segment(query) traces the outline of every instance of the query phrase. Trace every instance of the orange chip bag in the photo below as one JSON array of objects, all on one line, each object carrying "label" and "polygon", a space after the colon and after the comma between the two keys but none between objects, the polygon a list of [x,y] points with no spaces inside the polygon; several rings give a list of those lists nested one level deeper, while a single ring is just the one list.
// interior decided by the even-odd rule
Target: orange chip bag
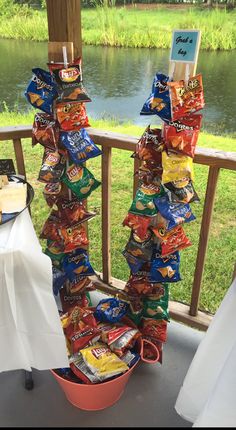
[{"label": "orange chip bag", "polygon": [[172,120],[176,120],[187,116],[192,113],[196,112],[203,108],[205,104],[204,99],[202,80],[202,75],[198,74],[188,80],[187,85],[185,85],[185,81],[181,80],[176,82],[167,82],[170,89],[171,107],[172,116]]},{"label": "orange chip bag", "polygon": [[75,131],[85,127],[89,127],[90,126],[87,115],[85,105],[84,103],[79,103],[58,103],[56,106],[57,118],[59,123],[62,130],[67,131]]}]

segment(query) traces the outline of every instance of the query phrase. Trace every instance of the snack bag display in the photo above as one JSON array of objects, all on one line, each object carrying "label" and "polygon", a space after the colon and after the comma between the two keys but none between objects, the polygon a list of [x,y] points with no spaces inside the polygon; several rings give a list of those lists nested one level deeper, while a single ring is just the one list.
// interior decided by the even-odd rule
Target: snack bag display
[{"label": "snack bag display", "polygon": [[187,116],[202,109],[205,106],[202,80],[202,76],[203,75],[199,74],[190,78],[186,85],[184,79],[176,82],[167,82],[170,89],[171,105],[172,120],[176,120]]},{"label": "snack bag display", "polygon": [[155,76],[153,81],[151,93],[141,109],[140,115],[151,115],[156,114],[163,120],[171,120],[171,115],[170,96],[168,83],[169,81],[169,77],[158,72]]},{"label": "snack bag display", "polygon": [[60,133],[60,141],[68,151],[71,158],[75,164],[80,164],[91,158],[101,155],[102,151],[96,146],[84,128],[77,131],[65,132]]},{"label": "snack bag display", "polygon": [[85,199],[102,183],[95,179],[95,178],[89,170],[84,166],[80,165],[70,164],[63,175],[62,180],[72,191],[76,195],[78,199]]},{"label": "snack bag display", "polygon": [[85,127],[90,127],[89,121],[87,115],[85,105],[84,103],[66,103],[57,103],[56,107],[57,119],[60,125],[61,130],[66,131],[77,131]]},{"label": "snack bag display", "polygon": [[59,125],[56,120],[54,120],[53,116],[46,113],[37,113],[35,116],[32,131],[32,147],[38,143],[39,143],[45,147],[49,148],[52,150],[58,150],[59,130]]},{"label": "snack bag display", "polygon": [[166,230],[168,231],[180,224],[192,221],[196,219],[192,212],[189,204],[175,203],[171,203],[169,200],[168,195],[166,195],[154,200],[154,202],[158,210],[162,216],[164,218],[167,220],[166,225]]},{"label": "snack bag display", "polygon": [[38,108],[47,113],[52,115],[52,105],[53,101],[57,96],[56,85],[53,78],[50,73],[40,68],[32,69],[33,74],[25,93],[25,95],[30,104],[37,108]]},{"label": "snack bag display", "polygon": [[194,180],[193,166],[193,162],[192,158],[186,155],[174,153],[175,152],[169,152],[163,151],[162,154],[162,167],[163,165],[162,182],[163,184],[181,179],[186,177],[192,180]]},{"label": "snack bag display", "polygon": [[202,115],[189,115],[189,116],[180,120],[173,120],[169,122],[164,124],[164,139],[167,150],[175,152],[186,155],[194,159],[196,145],[197,143],[202,120]]},{"label": "snack bag display", "polygon": [[39,173],[38,180],[42,182],[50,183],[54,183],[59,182],[64,172],[66,165],[66,158],[62,155],[60,155],[58,151],[54,151],[48,148],[45,148],[43,158],[42,165]]},{"label": "snack bag display", "polygon": [[176,252],[165,257],[162,257],[158,254],[155,255],[152,261],[151,265],[150,274],[150,278],[151,282],[157,282],[164,283],[177,282],[181,280],[179,271],[180,257],[178,250]]}]

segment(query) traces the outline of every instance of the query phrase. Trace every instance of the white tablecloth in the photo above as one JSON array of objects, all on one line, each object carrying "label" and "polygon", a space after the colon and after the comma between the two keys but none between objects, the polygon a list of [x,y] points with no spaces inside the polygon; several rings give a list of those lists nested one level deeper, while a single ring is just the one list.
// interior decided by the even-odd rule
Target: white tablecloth
[{"label": "white tablecloth", "polygon": [[65,340],[57,308],[52,291],[52,270],[50,258],[42,253],[41,247],[36,235],[28,210],[25,210],[14,220],[0,226],[0,351],[0,371],[19,369],[30,370],[34,368],[41,370],[68,366],[68,361]]},{"label": "white tablecloth", "polygon": [[198,348],[185,378],[177,399],[175,407],[178,414],[187,420],[193,423],[193,427],[236,427],[236,323],[236,279],[235,279],[225,296],[208,329]]}]

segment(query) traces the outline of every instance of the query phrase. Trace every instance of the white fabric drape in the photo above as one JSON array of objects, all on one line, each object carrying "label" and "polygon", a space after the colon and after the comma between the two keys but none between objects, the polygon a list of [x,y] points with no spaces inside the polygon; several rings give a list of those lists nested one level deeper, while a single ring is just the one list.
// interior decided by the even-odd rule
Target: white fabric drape
[{"label": "white fabric drape", "polygon": [[0,371],[23,369],[30,371],[32,367],[41,370],[68,366],[68,361],[65,340],[57,308],[52,291],[52,270],[50,258],[43,253],[35,232],[28,210],[25,210],[14,220],[0,226],[0,343],[1,347],[0,360]]},{"label": "white fabric drape", "polygon": [[193,427],[236,427],[236,408],[235,404],[236,398],[236,279],[235,279],[225,296],[196,352],[185,378],[177,399],[175,407],[178,414],[187,420],[193,423]]}]

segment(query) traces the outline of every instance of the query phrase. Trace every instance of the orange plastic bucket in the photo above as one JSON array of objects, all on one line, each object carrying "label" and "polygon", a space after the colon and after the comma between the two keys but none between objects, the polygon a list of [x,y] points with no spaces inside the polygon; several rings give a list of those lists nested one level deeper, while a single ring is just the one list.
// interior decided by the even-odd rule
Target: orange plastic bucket
[{"label": "orange plastic bucket", "polygon": [[[140,361],[137,361],[130,369],[123,374],[109,381],[96,384],[81,384],[69,381],[58,375],[55,371],[51,370],[53,375],[63,390],[69,402],[80,409],[94,411],[104,409],[111,406],[119,400],[123,393],[127,383],[134,369]],[[159,352],[156,346],[152,343],[145,339],[139,338],[137,341],[137,351],[139,352],[141,360],[150,363],[156,363],[159,358]],[[143,357],[145,343],[149,343],[155,352],[156,356],[154,360],[148,360]],[[127,317],[122,320],[127,322],[128,321]],[[132,322],[129,320],[130,326]]]}]

